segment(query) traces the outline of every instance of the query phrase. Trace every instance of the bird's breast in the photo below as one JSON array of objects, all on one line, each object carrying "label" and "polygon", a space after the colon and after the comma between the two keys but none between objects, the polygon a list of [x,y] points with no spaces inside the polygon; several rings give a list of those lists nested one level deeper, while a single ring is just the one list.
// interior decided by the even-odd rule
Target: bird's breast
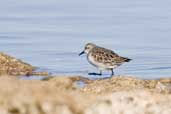
[{"label": "bird's breast", "polygon": [[[100,61],[97,60],[95,56],[93,56],[90,52],[87,56],[87,59],[89,63],[96,67],[100,69],[108,69],[115,68],[119,66],[118,64],[113,64],[103,63],[105,62],[98,60]],[[96,56],[97,56],[97,55],[96,54]]]},{"label": "bird's breast", "polygon": [[96,62],[94,56],[91,55],[93,54],[88,54],[87,57],[88,62],[93,65],[93,66],[98,67],[97,60]]}]

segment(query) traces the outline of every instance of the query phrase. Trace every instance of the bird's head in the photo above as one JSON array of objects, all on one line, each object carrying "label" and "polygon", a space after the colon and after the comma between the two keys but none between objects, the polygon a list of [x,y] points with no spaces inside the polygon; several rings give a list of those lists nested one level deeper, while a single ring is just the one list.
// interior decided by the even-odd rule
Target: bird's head
[{"label": "bird's head", "polygon": [[88,54],[95,46],[96,48],[96,45],[92,43],[87,43],[85,46],[84,50],[79,54],[79,56],[85,53]]}]

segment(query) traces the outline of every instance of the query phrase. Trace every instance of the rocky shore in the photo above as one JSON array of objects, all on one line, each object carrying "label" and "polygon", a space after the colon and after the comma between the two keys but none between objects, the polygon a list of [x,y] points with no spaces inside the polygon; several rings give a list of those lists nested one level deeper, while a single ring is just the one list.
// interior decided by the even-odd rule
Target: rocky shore
[{"label": "rocky shore", "polygon": [[15,77],[7,76],[0,76],[0,114],[171,114],[171,87],[170,85],[171,79],[149,80],[142,80],[131,77],[118,76],[109,79],[90,81],[88,80],[86,85],[82,88],[78,85],[77,81],[82,81],[82,77],[68,77],[58,76],[44,80],[22,80]]},{"label": "rocky shore", "polygon": [[48,74],[49,73],[45,71],[43,72],[35,72],[36,67],[33,66],[27,63],[15,58],[16,57],[12,57],[4,53],[0,52],[0,76],[4,75],[19,76],[23,76],[38,75],[43,75],[47,76]]},{"label": "rocky shore", "polygon": [[[23,80],[16,76],[27,75],[34,74],[34,67],[26,63],[2,53],[0,56],[0,114],[171,114],[171,78],[165,78],[153,80],[147,80],[135,78],[134,76],[113,76],[112,78],[95,80],[90,80],[81,76],[74,76],[70,77],[62,76],[49,76],[41,80]],[[79,85],[80,82],[84,83],[83,87]]]}]

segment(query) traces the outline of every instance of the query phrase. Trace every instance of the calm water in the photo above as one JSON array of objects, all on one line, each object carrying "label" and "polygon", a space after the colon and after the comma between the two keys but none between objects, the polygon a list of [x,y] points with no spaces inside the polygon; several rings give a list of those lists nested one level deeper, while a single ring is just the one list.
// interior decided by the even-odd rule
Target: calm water
[{"label": "calm water", "polygon": [[[130,63],[126,63],[114,71],[116,75],[134,75],[143,78],[150,78],[169,77],[171,73],[171,1],[169,0],[162,1],[150,0],[110,0],[106,1],[92,0],[87,0],[83,1],[79,0],[23,0],[19,1],[15,0],[0,0],[0,50],[23,60],[39,68],[38,70],[47,70],[53,74],[72,75],[82,75],[88,77],[87,72],[96,72],[97,70],[87,62],[85,56],[79,57],[78,54],[87,42],[92,42],[97,44],[114,50],[119,54],[134,59]],[[104,76],[108,76],[110,72],[104,72]]]}]

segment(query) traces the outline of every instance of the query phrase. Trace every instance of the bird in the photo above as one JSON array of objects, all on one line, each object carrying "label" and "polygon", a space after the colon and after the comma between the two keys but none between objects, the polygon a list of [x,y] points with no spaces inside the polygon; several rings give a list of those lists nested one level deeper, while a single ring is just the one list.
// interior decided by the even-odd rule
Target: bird
[{"label": "bird", "polygon": [[113,51],[109,49],[104,48],[96,45],[96,44],[91,43],[87,43],[84,48],[84,49],[80,54],[79,52],[79,56],[84,55],[82,54],[86,54],[87,56],[87,58],[88,62],[94,66],[99,69],[100,73],[87,73],[90,75],[102,75],[102,71],[106,70],[110,70],[111,72],[111,76],[115,75],[114,74],[114,70],[112,69],[114,69],[126,62],[130,62],[132,59],[125,57],[120,56],[116,53]]}]

